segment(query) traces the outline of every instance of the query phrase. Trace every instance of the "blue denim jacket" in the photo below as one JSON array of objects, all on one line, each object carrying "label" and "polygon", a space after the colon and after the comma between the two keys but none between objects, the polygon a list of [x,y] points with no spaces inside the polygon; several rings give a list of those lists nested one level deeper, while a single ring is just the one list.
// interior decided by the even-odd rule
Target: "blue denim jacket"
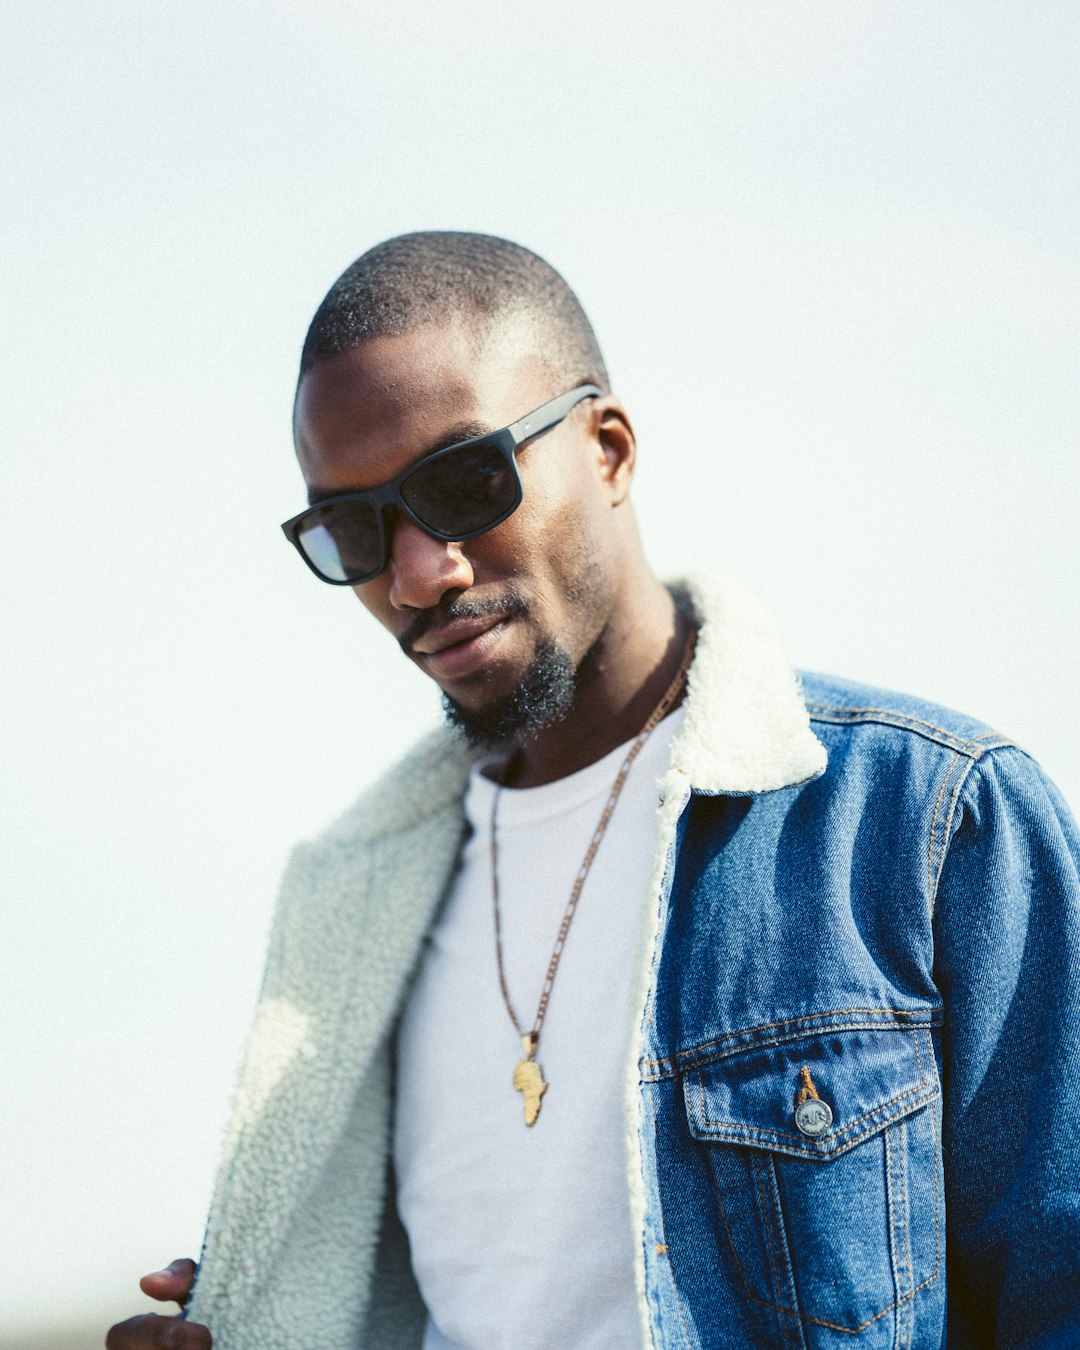
[{"label": "blue denim jacket", "polygon": [[[625,1079],[627,1162],[643,1345],[651,1350],[852,1350],[1080,1346],[1080,840],[1064,805],[1026,753],[971,719],[904,697],[807,674],[800,690],[761,608],[737,589],[704,580],[678,594],[700,629],[681,726],[661,788],[654,871],[643,883],[646,922]],[[216,1350],[416,1350],[426,1319],[395,1210],[389,1159],[394,1024],[459,851],[470,753],[446,730],[424,742],[320,838],[296,849],[285,878],[189,1315],[212,1328]]]},{"label": "blue denim jacket", "polygon": [[642,1060],[646,1291],[656,1345],[821,1350],[951,1346],[1080,1346],[1080,919],[1077,829],[1056,792],[1027,754],[972,720],[912,699],[806,674],[802,683],[814,732],[828,752],[827,768],[807,782],[759,793],[705,793],[687,783],[663,882]]}]

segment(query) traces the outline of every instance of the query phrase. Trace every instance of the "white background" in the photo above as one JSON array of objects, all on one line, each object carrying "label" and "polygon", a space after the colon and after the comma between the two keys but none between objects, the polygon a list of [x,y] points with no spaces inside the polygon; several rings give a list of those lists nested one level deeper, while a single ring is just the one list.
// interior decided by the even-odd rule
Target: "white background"
[{"label": "white background", "polygon": [[309,315],[339,271],[376,240],[410,228],[471,228],[509,235],[547,256],[581,293],[640,437],[638,504],[650,557],[661,574],[707,564],[749,583],[777,612],[796,663],[910,690],[983,716],[1035,752],[1075,802],[1080,796],[1077,602],[1080,18],[1071,0],[577,3],[147,2],[15,0],[0,43],[4,526],[0,534],[4,663],[0,973],[0,1326],[22,1347],[33,1327],[87,1321],[93,1346],[110,1319],[137,1310],[136,1275],[197,1249],[233,1075],[257,984],[276,879],[291,842],[320,828],[438,712],[436,695],[346,592],[317,584],[284,542],[276,526],[304,503],[288,437],[295,364]]}]

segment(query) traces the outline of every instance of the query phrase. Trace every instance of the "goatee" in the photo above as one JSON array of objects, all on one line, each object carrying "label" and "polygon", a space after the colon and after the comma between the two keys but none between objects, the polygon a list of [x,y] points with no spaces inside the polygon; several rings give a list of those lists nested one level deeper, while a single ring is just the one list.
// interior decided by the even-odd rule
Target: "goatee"
[{"label": "goatee", "polygon": [[461,728],[470,744],[477,748],[494,749],[516,740],[526,739],[561,720],[573,706],[576,688],[576,673],[570,654],[552,639],[544,639],[518,684],[509,696],[485,708],[475,710],[462,707],[444,693],[442,697],[444,715],[449,723]]}]

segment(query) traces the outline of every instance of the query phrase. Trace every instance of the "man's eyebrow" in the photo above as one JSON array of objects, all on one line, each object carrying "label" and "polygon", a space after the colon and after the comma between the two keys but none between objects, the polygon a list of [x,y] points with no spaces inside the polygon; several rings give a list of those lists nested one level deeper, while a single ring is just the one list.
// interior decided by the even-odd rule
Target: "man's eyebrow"
[{"label": "man's eyebrow", "polygon": [[471,421],[456,424],[450,427],[427,448],[418,458],[423,458],[442,449],[487,434],[494,429],[482,422]]},{"label": "man's eyebrow", "polygon": [[[469,421],[455,424],[449,427],[416,457],[416,462],[438,451],[471,439],[488,434],[493,428],[482,422]],[[325,489],[312,484],[308,490],[308,503],[313,506],[326,499],[347,494],[351,490],[346,488]]]}]

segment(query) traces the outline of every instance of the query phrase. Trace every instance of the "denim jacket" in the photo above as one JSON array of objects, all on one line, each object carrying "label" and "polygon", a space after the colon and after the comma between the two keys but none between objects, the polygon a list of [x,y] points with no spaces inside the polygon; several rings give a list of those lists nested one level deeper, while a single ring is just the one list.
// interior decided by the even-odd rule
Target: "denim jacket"
[{"label": "denim jacket", "polygon": [[[735,588],[699,580],[676,595],[701,628],[683,719],[660,790],[654,872],[647,880],[637,1008],[626,1075],[627,1158],[643,1347],[813,1349],[1080,1346],[1080,839],[1062,800],[1022,749],[968,718],[909,698],[815,675],[794,681],[761,608]],[[286,877],[189,1315],[211,1326],[217,1350],[389,1350],[419,1344],[425,1317],[394,1208],[388,1161],[393,1030],[421,945],[455,865],[470,756],[452,733],[440,731],[320,839],[297,850]]]}]

